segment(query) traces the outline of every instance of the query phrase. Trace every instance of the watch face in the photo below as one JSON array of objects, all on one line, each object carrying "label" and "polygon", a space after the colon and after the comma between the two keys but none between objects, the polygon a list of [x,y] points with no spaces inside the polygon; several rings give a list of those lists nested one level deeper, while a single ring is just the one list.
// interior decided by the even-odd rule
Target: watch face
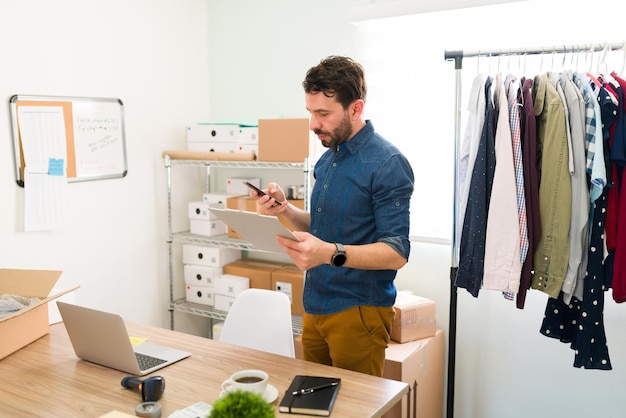
[{"label": "watch face", "polygon": [[343,266],[346,261],[346,257],[345,254],[344,254],[338,253],[340,254],[335,254],[332,259],[332,265],[336,267]]}]

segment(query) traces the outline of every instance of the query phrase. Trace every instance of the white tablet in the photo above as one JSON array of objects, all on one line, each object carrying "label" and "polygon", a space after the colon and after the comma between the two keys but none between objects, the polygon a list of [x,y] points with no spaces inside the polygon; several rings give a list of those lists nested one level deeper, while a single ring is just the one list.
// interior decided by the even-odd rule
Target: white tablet
[{"label": "white tablet", "polygon": [[264,215],[253,212],[230,209],[210,208],[210,211],[232,228],[245,240],[249,241],[257,249],[271,252],[284,253],[284,250],[277,243],[275,237],[278,235],[294,240],[298,240],[295,236],[277,217],[273,216]]}]

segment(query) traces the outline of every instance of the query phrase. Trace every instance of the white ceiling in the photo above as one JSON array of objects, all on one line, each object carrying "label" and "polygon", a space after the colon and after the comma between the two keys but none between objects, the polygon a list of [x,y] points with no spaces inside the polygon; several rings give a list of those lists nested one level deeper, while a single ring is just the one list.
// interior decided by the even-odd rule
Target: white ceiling
[{"label": "white ceiling", "polygon": [[361,1],[357,0],[356,5],[351,8],[351,20],[355,22],[373,19],[432,12],[473,7],[483,6],[524,1],[526,0],[365,0]]}]

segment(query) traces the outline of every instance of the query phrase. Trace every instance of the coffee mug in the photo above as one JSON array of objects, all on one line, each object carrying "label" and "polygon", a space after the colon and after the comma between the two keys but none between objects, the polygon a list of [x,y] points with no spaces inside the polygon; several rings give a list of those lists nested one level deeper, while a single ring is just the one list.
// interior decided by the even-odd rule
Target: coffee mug
[{"label": "coffee mug", "polygon": [[243,370],[235,373],[228,379],[222,382],[222,389],[224,392],[228,392],[236,390],[242,390],[255,393],[262,395],[265,393],[268,381],[268,375],[266,372],[259,370]]}]

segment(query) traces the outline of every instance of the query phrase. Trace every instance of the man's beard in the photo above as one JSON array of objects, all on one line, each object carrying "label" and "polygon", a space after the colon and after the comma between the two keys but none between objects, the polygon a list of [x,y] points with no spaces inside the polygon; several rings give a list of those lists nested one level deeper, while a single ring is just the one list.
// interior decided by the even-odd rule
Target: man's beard
[{"label": "man's beard", "polygon": [[331,139],[321,141],[322,145],[327,148],[336,148],[340,144],[345,142],[351,137],[352,133],[352,126],[348,115],[341,121],[341,123],[332,133],[320,130],[314,130],[314,133],[318,135],[321,134],[326,136]]}]

